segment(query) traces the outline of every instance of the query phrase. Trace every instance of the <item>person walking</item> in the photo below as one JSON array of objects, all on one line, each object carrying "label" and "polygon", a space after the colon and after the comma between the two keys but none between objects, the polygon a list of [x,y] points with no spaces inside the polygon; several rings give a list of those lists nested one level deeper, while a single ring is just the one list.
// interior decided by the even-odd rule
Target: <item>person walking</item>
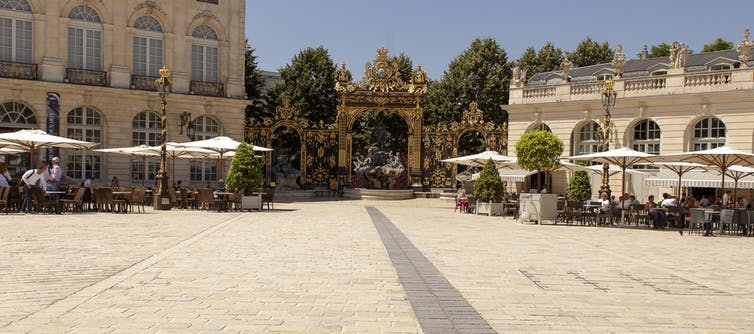
[{"label": "person walking", "polygon": [[24,183],[25,199],[22,207],[22,211],[28,213],[32,213],[33,209],[32,202],[36,188],[40,188],[44,193],[45,186],[47,183],[47,170],[48,166],[46,161],[42,160],[37,169],[31,169],[24,173],[21,179]]}]

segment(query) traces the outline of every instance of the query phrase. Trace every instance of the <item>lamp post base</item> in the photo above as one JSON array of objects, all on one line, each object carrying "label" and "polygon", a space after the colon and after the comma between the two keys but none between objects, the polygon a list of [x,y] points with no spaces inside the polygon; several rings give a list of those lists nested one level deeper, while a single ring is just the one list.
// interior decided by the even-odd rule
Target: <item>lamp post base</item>
[{"label": "lamp post base", "polygon": [[153,198],[154,208],[154,210],[170,210],[171,208],[171,204],[169,195],[165,195],[155,194]]}]

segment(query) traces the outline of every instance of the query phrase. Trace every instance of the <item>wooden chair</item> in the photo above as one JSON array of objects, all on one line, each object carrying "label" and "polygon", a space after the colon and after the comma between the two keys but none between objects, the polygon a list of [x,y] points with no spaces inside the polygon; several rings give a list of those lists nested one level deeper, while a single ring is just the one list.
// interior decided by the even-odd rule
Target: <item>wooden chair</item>
[{"label": "wooden chair", "polygon": [[46,211],[54,210],[55,205],[56,205],[55,201],[45,196],[45,192],[42,188],[38,187],[34,187],[33,202],[35,207],[35,211],[39,213]]},{"label": "wooden chair", "polygon": [[178,201],[178,197],[177,193],[175,189],[171,187],[168,188],[168,193],[170,201],[171,207],[176,207],[180,205],[180,204]]},{"label": "wooden chair", "polygon": [[0,209],[4,210],[7,215],[8,213],[8,200],[11,187],[1,187],[0,190]]},{"label": "wooden chair", "polygon": [[649,217],[645,208],[644,204],[634,204],[630,206],[629,213],[629,221],[634,224],[638,228],[640,223],[648,225]]},{"label": "wooden chair", "polygon": [[688,226],[688,234],[695,232],[701,234],[704,229],[705,222],[705,214],[704,209],[700,208],[690,208],[690,218]]},{"label": "wooden chair", "polygon": [[265,190],[261,198],[262,204],[263,207],[266,202],[267,206],[267,209],[270,210],[270,206],[272,205],[272,209],[274,209],[274,198],[275,190],[274,188],[270,188]]},{"label": "wooden chair", "polygon": [[131,193],[130,199],[128,203],[131,212],[133,212],[134,205],[138,212],[145,213],[146,193],[146,187],[135,187]]},{"label": "wooden chair", "polygon": [[73,199],[64,199],[60,200],[64,211],[76,211],[83,212],[83,208],[84,204],[83,199],[87,188],[79,187],[76,191],[74,195]]}]

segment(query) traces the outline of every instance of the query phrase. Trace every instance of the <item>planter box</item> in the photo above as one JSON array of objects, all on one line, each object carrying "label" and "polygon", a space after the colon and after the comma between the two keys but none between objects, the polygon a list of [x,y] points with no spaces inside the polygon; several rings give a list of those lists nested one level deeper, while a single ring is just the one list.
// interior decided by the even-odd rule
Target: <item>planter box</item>
[{"label": "planter box", "polygon": [[555,222],[557,215],[557,194],[532,194],[522,193],[519,198],[520,207],[519,222],[524,223],[531,221],[535,221],[540,224],[544,221],[550,221]]},{"label": "planter box", "polygon": [[244,196],[242,198],[241,205],[241,209],[244,210],[261,210],[262,206],[261,195],[257,194],[256,195]]},{"label": "planter box", "polygon": [[487,202],[477,201],[476,206],[476,214],[486,214],[489,216],[498,215],[502,215],[504,210],[504,204],[501,202],[496,203],[494,202]]}]

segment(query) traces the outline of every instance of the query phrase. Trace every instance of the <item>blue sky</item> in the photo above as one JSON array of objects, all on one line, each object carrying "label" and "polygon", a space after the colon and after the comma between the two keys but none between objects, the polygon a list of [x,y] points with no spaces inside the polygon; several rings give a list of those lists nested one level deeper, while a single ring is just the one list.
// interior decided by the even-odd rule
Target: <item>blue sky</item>
[{"label": "blue sky", "polygon": [[644,0],[622,1],[588,1],[522,0],[517,1],[447,0],[390,0],[380,1],[336,0],[316,1],[294,0],[247,0],[246,33],[263,70],[276,70],[288,63],[295,54],[306,47],[323,45],[337,64],[345,60],[356,78],[360,78],[364,63],[373,59],[379,46],[386,46],[393,55],[403,51],[424,68],[432,78],[439,79],[451,60],[466,49],[475,37],[493,37],[507,51],[509,60],[516,60],[529,45],[538,48],[548,40],[564,50],[573,50],[587,35],[600,42],[607,40],[613,49],[617,43],[623,44],[624,54],[633,59],[643,46],[676,40],[687,43],[695,52],[718,37],[735,42],[741,41],[744,28],[754,29],[754,1],[706,1],[690,0],[680,1]]}]

